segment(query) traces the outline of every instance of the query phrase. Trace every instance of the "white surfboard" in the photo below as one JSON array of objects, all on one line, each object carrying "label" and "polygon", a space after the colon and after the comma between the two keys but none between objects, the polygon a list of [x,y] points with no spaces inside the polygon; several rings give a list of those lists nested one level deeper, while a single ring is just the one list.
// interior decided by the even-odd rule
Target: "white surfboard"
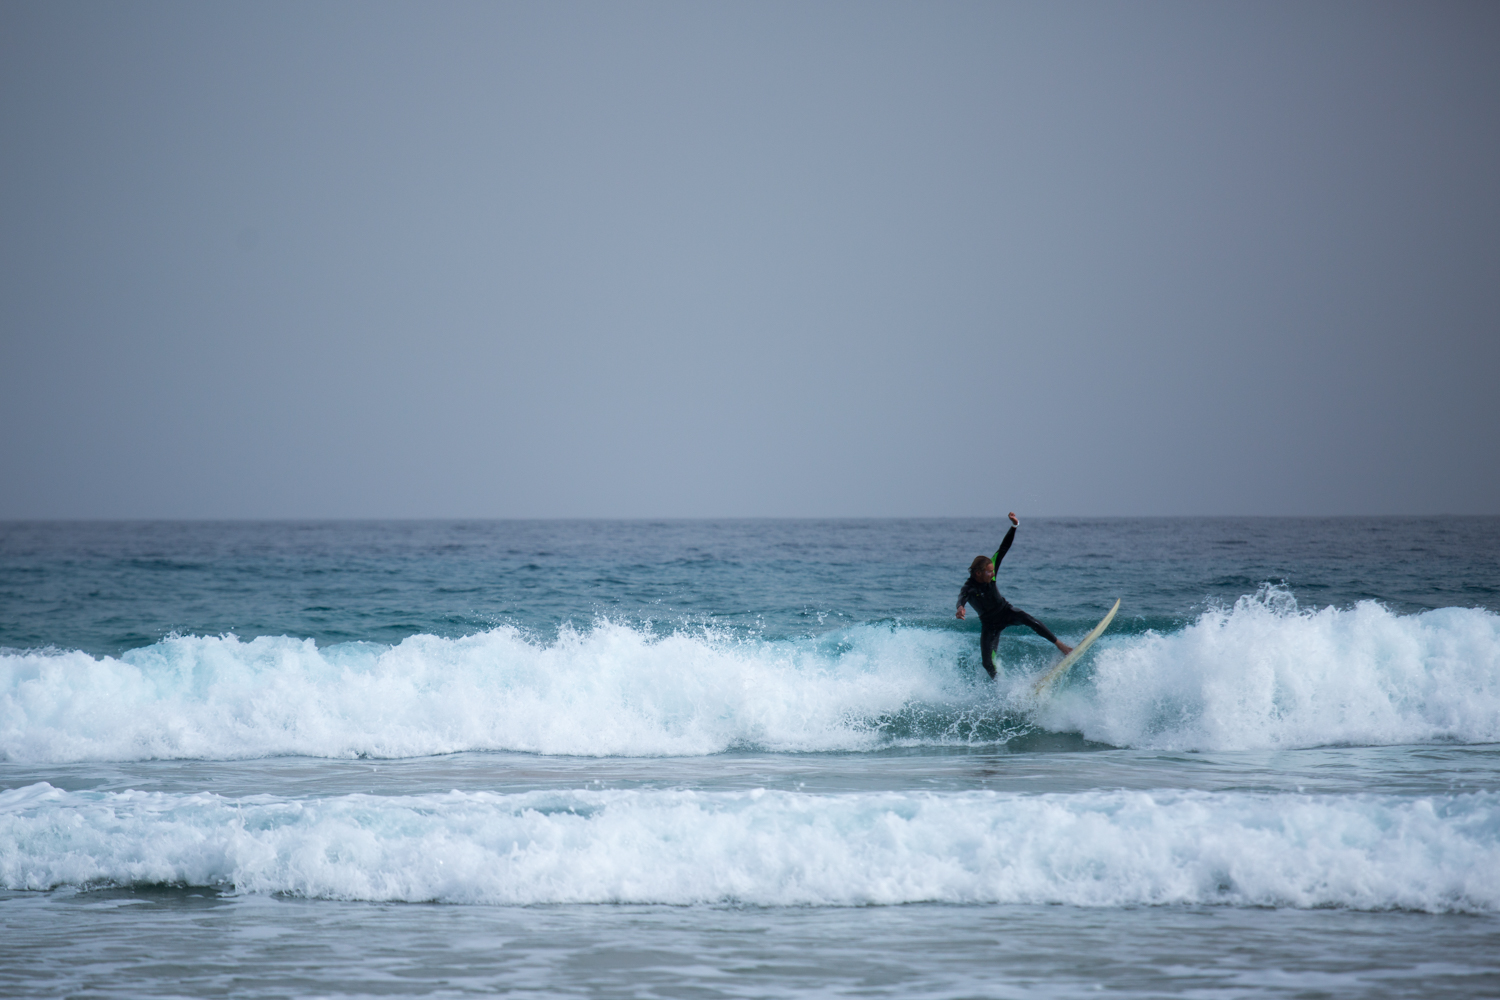
[{"label": "white surfboard", "polygon": [[1040,695],[1069,669],[1107,628],[1115,616],[1121,602],[1118,598],[1114,605],[1093,630],[1073,648],[1072,652],[1068,654],[1054,667],[1037,681],[1034,687],[1034,693]]}]

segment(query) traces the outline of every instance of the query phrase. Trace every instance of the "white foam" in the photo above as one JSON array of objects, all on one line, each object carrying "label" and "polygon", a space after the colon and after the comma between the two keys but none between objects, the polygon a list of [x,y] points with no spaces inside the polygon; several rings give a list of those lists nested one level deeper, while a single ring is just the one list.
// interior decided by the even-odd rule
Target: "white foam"
[{"label": "white foam", "polygon": [[1183,904],[1493,912],[1500,908],[1500,794],[1484,793],[1418,799],[1176,792],[1102,792],[1031,796],[990,792],[817,795],[780,792],[592,791],[445,794],[387,798],[365,795],[299,800],[260,796],[235,800],[208,794],[62,792],[44,783],[0,794],[0,886],[10,889],[169,883],[326,898],[505,904],[584,903],[737,903],[769,906],[946,903],[1056,903],[1095,907]]},{"label": "white foam", "polygon": [[1079,731],[1093,739],[1121,746],[1213,750],[1289,748],[1337,744],[1386,745],[1439,742],[1500,743],[1500,615],[1477,609],[1446,608],[1415,615],[1396,615],[1375,602],[1363,602],[1351,609],[1302,610],[1287,590],[1266,586],[1258,594],[1240,598],[1232,608],[1212,608],[1180,632],[1112,639],[1096,654],[1091,684],[1073,686],[1040,710],[1038,720],[1049,727]]},{"label": "white foam", "polygon": [[1171,634],[1107,635],[1055,696],[1039,704],[1030,696],[1030,681],[1051,653],[1035,640],[1036,662],[1008,662],[998,689],[977,682],[975,635],[961,632],[897,626],[862,626],[816,640],[771,642],[702,632],[660,636],[607,621],[544,643],[506,627],[456,640],[416,635],[393,647],[358,642],[319,649],[312,641],[285,637],[176,637],[112,658],[76,653],[0,653],[0,758],[33,762],[170,758],[233,759],[277,755],[405,757],[476,749],[601,756],[701,755],[743,746],[778,751],[862,750],[889,744],[1003,741],[1021,719],[1119,746],[1221,750],[1439,742],[1500,743],[1500,614],[1455,607],[1402,617],[1368,601],[1350,609],[1299,610],[1289,593],[1268,587]]},{"label": "white foam", "polygon": [[47,762],[160,758],[231,759],[273,755],[401,757],[487,749],[574,755],[699,755],[747,744],[774,750],[863,749],[883,741],[872,721],[914,703],[939,705],[974,699],[974,690],[956,684],[951,664],[967,637],[924,630],[860,627],[843,634],[845,649],[829,652],[818,642],[768,643],[701,634],[654,637],[640,630],[603,622],[584,634],[565,630],[554,643],[533,642],[511,628],[456,639],[417,635],[393,647],[352,643],[320,649],[311,641],[287,638],[177,637],[115,657],[30,653],[0,656],[0,751],[7,759]]}]

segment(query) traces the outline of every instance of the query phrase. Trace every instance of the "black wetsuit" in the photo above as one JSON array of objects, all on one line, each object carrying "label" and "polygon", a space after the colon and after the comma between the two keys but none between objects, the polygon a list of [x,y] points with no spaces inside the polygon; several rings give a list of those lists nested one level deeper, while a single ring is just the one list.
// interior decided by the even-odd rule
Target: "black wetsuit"
[{"label": "black wetsuit", "polygon": [[[981,621],[981,649],[985,668],[991,678],[998,675],[992,659],[1001,631],[1012,625],[1025,625],[1050,642],[1057,643],[1057,638],[1046,626],[1026,612],[1012,606],[1000,593],[993,579],[987,583],[981,583],[972,577],[964,583],[959,594],[958,605],[969,604],[979,613]],[[992,559],[997,572],[1001,561],[1013,542],[1017,528],[1012,525]]]}]

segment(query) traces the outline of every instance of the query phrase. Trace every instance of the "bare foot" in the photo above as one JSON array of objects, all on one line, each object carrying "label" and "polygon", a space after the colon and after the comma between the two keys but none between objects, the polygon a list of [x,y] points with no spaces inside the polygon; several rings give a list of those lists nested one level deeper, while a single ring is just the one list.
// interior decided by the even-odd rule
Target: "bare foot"
[{"label": "bare foot", "polygon": [[1057,642],[1055,645],[1065,656],[1071,653],[1073,647],[1067,645],[1061,642]]}]

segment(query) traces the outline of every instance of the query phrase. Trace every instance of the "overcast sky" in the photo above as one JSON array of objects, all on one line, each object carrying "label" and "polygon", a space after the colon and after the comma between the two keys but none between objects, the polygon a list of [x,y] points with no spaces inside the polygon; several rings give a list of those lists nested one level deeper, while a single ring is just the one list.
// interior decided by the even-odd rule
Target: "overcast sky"
[{"label": "overcast sky", "polygon": [[0,517],[391,517],[1288,514],[1500,512],[1500,3],[1249,3],[5,3],[0,18]]}]

